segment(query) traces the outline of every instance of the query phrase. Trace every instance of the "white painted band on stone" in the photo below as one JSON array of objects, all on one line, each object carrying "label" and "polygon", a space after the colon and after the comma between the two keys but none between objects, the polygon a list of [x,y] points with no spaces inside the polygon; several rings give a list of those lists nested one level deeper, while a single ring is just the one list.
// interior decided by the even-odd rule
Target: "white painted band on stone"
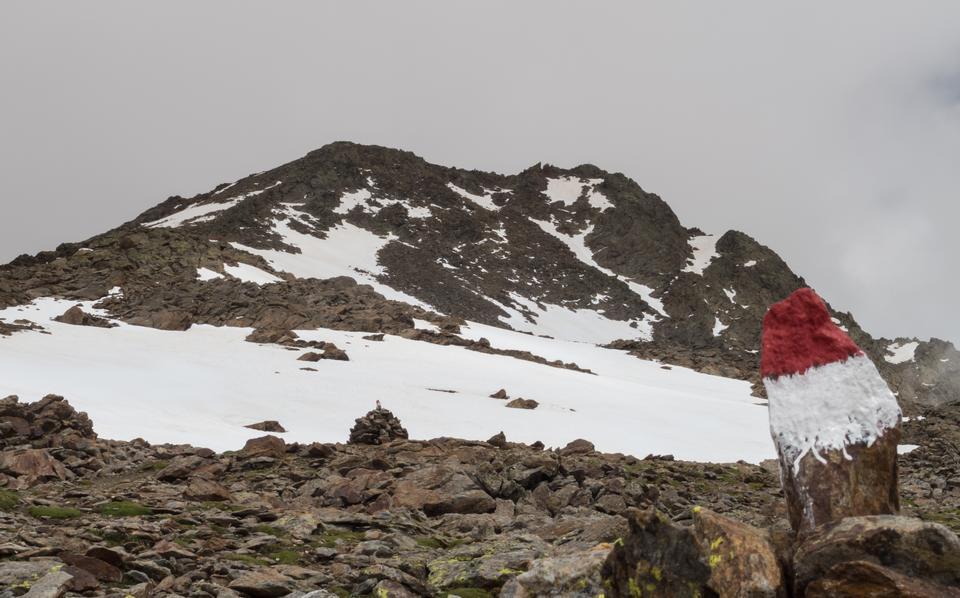
[{"label": "white painted band on stone", "polygon": [[792,463],[796,474],[801,458],[810,451],[821,462],[826,462],[820,452],[840,449],[847,459],[846,447],[860,443],[870,446],[887,430],[896,427],[900,420],[901,412],[896,399],[870,359],[862,354],[845,360],[811,368],[804,373],[763,379],[769,401],[769,414],[771,434],[779,450]]}]

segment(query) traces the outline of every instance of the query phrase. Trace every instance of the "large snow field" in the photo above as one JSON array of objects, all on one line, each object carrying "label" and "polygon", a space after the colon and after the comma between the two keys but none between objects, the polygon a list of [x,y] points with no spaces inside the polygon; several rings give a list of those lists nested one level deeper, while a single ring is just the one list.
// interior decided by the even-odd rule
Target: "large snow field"
[{"label": "large snow field", "polygon": [[[250,329],[196,326],[182,333],[125,325],[110,329],[75,326],[50,321],[76,302],[42,298],[32,304],[0,311],[6,322],[25,317],[42,325],[52,334],[24,332],[0,339],[0,395],[17,394],[27,402],[51,393],[64,395],[76,407],[89,413],[100,436],[119,439],[143,438],[154,443],[188,443],[220,450],[239,449],[246,439],[264,434],[242,426],[274,418],[287,428],[286,441],[345,441],[354,419],[368,412],[378,399],[401,419],[413,439],[447,436],[483,440],[502,430],[510,440],[561,446],[576,438],[590,439],[599,450],[637,455],[670,453],[687,460],[726,462],[742,459],[754,462],[774,456],[765,407],[757,405],[746,382],[701,374],[681,368],[665,370],[658,364],[590,344],[547,339],[473,323],[463,333],[467,338],[487,337],[495,347],[528,350],[549,359],[572,361],[597,373],[592,375],[494,355],[388,336],[383,343],[362,340],[364,333],[327,330],[297,331],[303,339],[331,341],[347,351],[351,361],[297,362],[300,351],[243,341]],[[536,410],[507,409],[504,402],[487,396],[499,389],[541,403]]]}]

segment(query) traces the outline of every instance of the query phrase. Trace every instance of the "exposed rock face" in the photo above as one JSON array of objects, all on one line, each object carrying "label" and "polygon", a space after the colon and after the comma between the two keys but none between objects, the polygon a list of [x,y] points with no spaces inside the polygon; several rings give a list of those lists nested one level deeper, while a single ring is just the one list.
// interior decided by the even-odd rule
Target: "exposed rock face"
[{"label": "exposed rock face", "polygon": [[350,432],[349,442],[353,444],[365,444],[378,445],[398,439],[408,439],[408,433],[399,420],[389,410],[378,408],[368,412],[363,418],[358,418]]},{"label": "exposed rock face", "polygon": [[805,532],[844,517],[896,513],[899,509],[897,466],[897,447],[900,437],[900,409],[895,398],[873,365],[856,344],[833,322],[822,300],[811,289],[800,289],[785,300],[772,306],[764,320],[762,374],[770,404],[771,432],[777,449],[791,523],[794,529]]}]

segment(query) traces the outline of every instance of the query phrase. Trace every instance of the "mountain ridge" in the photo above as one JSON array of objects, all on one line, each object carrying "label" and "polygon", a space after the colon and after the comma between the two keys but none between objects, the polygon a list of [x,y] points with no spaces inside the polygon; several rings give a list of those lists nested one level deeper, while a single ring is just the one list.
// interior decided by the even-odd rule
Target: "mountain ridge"
[{"label": "mountain ridge", "polygon": [[[713,236],[683,225],[666,202],[620,173],[609,173],[590,163],[567,169],[539,163],[512,175],[434,165],[407,151],[335,141],[288,163],[187,198],[173,196],[104,234],[31,257],[21,256],[1,269],[7,282],[0,281],[0,305],[12,305],[50,292],[77,299],[100,299],[106,289],[123,286],[125,294],[108,299],[109,310],[127,321],[159,327],[207,323],[223,324],[250,314],[216,305],[239,293],[260,306],[296,302],[303,297],[329,297],[329,286],[309,281],[350,277],[388,299],[412,305],[419,316],[450,327],[468,321],[611,346],[643,357],[755,382],[760,321],[767,306],[806,284],[776,253],[739,230]],[[851,314],[831,311],[869,355],[908,405],[941,404],[960,393],[960,356],[949,342],[875,339],[860,328]],[[413,318],[395,305],[379,304],[372,311],[387,311],[396,322]],[[276,318],[277,326],[312,321],[309,317]],[[247,290],[210,291],[237,279]],[[232,271],[254,276],[256,291]],[[197,280],[203,268],[218,280]],[[291,285],[288,293],[262,281]],[[913,343],[913,354],[901,360],[904,347]],[[260,316],[249,323],[272,326]],[[150,287],[162,280],[160,296]]]}]

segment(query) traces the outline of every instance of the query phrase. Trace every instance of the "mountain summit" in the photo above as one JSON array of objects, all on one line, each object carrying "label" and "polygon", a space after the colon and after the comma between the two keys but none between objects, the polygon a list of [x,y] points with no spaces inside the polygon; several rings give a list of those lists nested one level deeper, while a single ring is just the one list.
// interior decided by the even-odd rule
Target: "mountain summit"
[{"label": "mountain summit", "polygon": [[[496,387],[474,392],[482,398],[506,384],[496,378],[504,358],[562,372],[579,380],[640,368],[681,366],[716,376],[749,381],[758,397],[763,393],[758,374],[761,321],[768,307],[806,284],[774,252],[740,231],[712,235],[682,225],[668,204],[625,176],[588,165],[565,169],[540,163],[512,176],[433,165],[409,152],[337,141],[289,163],[189,198],[172,197],[112,231],[33,256],[21,256],[0,270],[0,335],[37,338],[37,329],[84,323],[98,327],[96,342],[117,351],[115,341],[141,327],[172,331],[198,330],[187,347],[171,336],[155,337],[172,351],[207,360],[200,337],[227,328],[256,329],[250,340],[297,349],[317,349],[303,359],[346,359],[360,338],[346,333],[385,334],[435,346],[455,346],[497,356],[498,361],[452,362],[447,366],[475,368]],[[832,318],[876,363],[906,409],[939,404],[960,392],[960,355],[948,342],[874,339],[858,326],[852,315],[829,310]],[[405,366],[389,371],[381,370],[343,371],[344,379],[399,377],[361,396],[366,405],[391,393],[412,371]],[[543,409],[583,414],[581,403],[549,404],[543,396],[526,396]],[[610,396],[649,391],[650,378],[636,379]],[[416,386],[470,394],[450,380]],[[677,387],[671,379],[654,396],[668,403]],[[38,396],[55,391],[71,397],[71,388],[36,388]],[[628,397],[641,412],[653,397]],[[408,350],[407,358],[431,360],[420,348]],[[596,412],[597,425],[618,415]],[[597,388],[586,384],[578,392],[593,396]],[[724,391],[712,389],[697,397],[723,396]],[[362,358],[343,367],[365,368]],[[69,302],[84,302],[68,316]],[[563,392],[573,392],[563,381],[554,381]],[[13,390],[32,391],[33,387],[11,384]],[[224,368],[245,363],[235,356]],[[266,411],[256,419],[279,419]],[[406,417],[417,434],[417,418]]]}]

